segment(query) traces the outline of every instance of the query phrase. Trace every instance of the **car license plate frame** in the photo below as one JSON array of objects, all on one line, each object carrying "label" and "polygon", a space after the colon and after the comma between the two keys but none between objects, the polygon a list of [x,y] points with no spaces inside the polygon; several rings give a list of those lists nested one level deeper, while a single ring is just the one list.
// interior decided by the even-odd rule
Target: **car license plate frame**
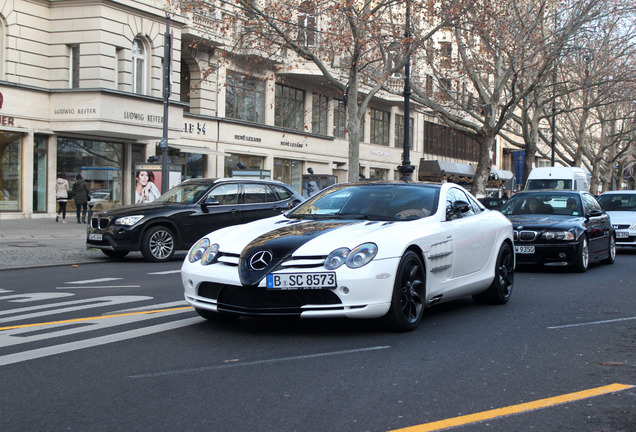
[{"label": "car license plate frame", "polygon": [[103,239],[103,237],[101,233],[89,233],[88,236],[88,240],[98,241],[102,241]]},{"label": "car license plate frame", "polygon": [[616,231],[616,238],[619,239],[625,239],[629,238],[629,232],[627,231]]},{"label": "car license plate frame", "polygon": [[534,254],[535,252],[535,246],[515,246],[515,253],[518,254]]},{"label": "car license plate frame", "polygon": [[332,289],[337,287],[336,272],[301,272],[299,273],[278,273],[268,274],[266,278],[266,288],[269,290],[305,290],[328,289]]}]

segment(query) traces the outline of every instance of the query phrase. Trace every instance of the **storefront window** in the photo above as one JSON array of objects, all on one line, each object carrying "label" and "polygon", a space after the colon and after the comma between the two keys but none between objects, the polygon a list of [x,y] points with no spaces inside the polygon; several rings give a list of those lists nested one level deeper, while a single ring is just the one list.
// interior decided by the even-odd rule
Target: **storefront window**
[{"label": "storefront window", "polygon": [[47,142],[46,137],[40,136],[35,136],[34,141],[33,177],[33,212],[46,212],[47,184]]},{"label": "storefront window", "polygon": [[[97,210],[122,204],[123,198],[122,192],[123,188],[122,172],[124,165],[124,144],[118,143],[59,137],[57,143],[57,167],[58,173],[65,173],[72,186],[77,174],[82,174],[92,192],[93,201]],[[74,204],[71,200],[69,209],[74,211]]]},{"label": "storefront window", "polygon": [[0,130],[0,211],[20,211],[22,202],[21,185],[22,139],[22,135],[15,133]]},{"label": "storefront window", "polygon": [[369,177],[370,179],[379,180],[387,180],[388,178],[388,171],[390,171],[386,169],[374,168],[370,168],[369,173]]},{"label": "storefront window", "polygon": [[297,191],[302,191],[302,167],[303,165],[301,161],[288,160],[284,159],[274,159],[274,179],[280,181],[289,185]]},{"label": "storefront window", "polygon": [[232,177],[237,171],[246,170],[256,170],[260,171],[264,168],[265,158],[260,156],[253,156],[247,155],[233,154],[230,156],[226,156],[224,163],[224,177]]}]

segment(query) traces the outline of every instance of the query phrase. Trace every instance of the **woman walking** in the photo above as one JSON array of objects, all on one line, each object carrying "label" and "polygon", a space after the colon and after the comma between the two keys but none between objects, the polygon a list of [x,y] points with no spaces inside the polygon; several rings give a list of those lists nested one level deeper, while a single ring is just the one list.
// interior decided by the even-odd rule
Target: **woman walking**
[{"label": "woman walking", "polygon": [[[90,199],[90,194],[91,192],[82,176],[78,173],[76,176],[76,179],[73,185],[72,190],[74,195],[74,199],[76,206],[77,223],[86,223],[86,218],[88,203]],[[82,216],[80,221],[80,208],[82,211]]]},{"label": "woman walking", "polygon": [[66,211],[68,196],[69,187],[69,183],[67,177],[65,173],[60,173],[56,181],[56,199],[58,203],[59,207],[56,218],[56,222],[60,221],[59,220],[59,215],[62,214],[62,223],[66,223]]}]

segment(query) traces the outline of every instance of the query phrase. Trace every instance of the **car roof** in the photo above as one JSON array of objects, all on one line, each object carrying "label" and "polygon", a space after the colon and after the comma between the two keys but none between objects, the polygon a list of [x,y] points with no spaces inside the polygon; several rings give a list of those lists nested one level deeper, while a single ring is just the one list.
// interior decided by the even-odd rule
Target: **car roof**
[{"label": "car roof", "polygon": [[524,190],[516,192],[513,196],[522,195],[541,194],[550,193],[554,193],[570,195],[581,195],[583,191],[578,190],[560,189],[534,189],[532,190]]},{"label": "car roof", "polygon": [[208,185],[233,182],[234,183],[254,183],[275,184],[289,187],[290,186],[282,182],[275,180],[263,179],[237,178],[192,178],[184,181],[180,184],[188,183],[186,184],[208,184]]},{"label": "car roof", "polygon": [[621,194],[619,195],[626,194],[636,194],[636,190],[613,190],[611,191],[607,191],[602,193],[601,196],[604,195],[614,195]]}]

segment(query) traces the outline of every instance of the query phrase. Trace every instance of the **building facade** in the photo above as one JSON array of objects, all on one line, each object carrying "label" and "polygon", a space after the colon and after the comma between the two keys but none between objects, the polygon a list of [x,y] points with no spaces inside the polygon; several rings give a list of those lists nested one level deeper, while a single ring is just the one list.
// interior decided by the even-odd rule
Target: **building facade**
[{"label": "building facade", "polygon": [[[303,178],[309,171],[345,182],[349,169],[359,170],[365,178],[399,179],[405,118],[400,97],[377,97],[365,115],[359,167],[349,167],[344,102],[313,73],[289,73],[281,76],[265,68],[259,78],[248,72],[240,57],[228,62],[211,44],[193,43],[202,37],[190,24],[202,16],[169,16],[172,39],[171,88],[167,118],[164,118],[163,70],[165,33],[168,20],[161,1],[28,1],[5,2],[0,10],[0,179],[4,194],[0,195],[0,219],[49,217],[56,211],[55,182],[61,172],[72,182],[78,174],[85,178],[101,207],[133,203],[136,170],[155,168],[162,154],[161,143],[166,122],[171,185],[191,177],[257,176],[278,179],[301,191]],[[411,127],[411,160],[417,168],[420,160],[443,160],[466,166],[476,161],[476,144],[444,133],[432,120],[414,110],[409,115]],[[204,19],[221,19],[211,14]]]}]

